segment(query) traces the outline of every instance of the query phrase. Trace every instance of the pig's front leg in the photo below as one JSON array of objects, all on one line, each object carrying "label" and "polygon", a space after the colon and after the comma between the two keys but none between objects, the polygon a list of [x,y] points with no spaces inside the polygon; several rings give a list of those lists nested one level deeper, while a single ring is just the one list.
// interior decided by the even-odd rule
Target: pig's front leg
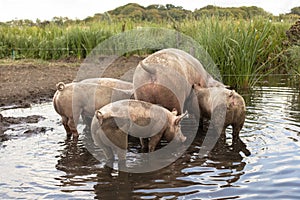
[{"label": "pig's front leg", "polygon": [[161,139],[162,135],[162,133],[159,133],[151,137],[149,141],[148,148],[149,152],[154,152],[157,145]]}]

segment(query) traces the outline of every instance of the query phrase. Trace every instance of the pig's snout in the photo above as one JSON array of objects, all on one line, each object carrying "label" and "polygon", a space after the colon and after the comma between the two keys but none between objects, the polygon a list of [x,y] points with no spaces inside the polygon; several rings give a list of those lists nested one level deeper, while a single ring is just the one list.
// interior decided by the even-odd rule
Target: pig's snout
[{"label": "pig's snout", "polygon": [[184,143],[185,142],[187,138],[181,133],[177,136],[177,141],[180,142]]},{"label": "pig's snout", "polygon": [[185,136],[181,136],[183,137],[180,137],[182,143],[186,141],[186,137]]}]

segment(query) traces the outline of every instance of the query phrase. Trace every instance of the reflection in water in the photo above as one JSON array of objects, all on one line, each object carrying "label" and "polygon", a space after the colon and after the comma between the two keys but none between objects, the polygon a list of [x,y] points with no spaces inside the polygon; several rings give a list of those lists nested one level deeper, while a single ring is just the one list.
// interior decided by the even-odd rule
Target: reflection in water
[{"label": "reflection in water", "polygon": [[99,161],[95,159],[85,147],[80,143],[78,143],[77,139],[71,140],[73,139],[67,139],[66,141],[61,144],[64,146],[64,149],[60,151],[61,155],[57,165],[56,166],[57,169],[64,171],[67,173],[73,173],[75,172],[80,174],[84,174],[89,173],[86,169],[88,169],[99,163]]},{"label": "reflection in water", "polygon": [[[289,102],[291,102],[290,104],[286,106],[286,112],[288,112],[289,116],[290,117],[286,120],[290,120],[295,122],[299,122],[300,120],[300,112],[298,112],[300,109],[300,90],[296,91],[298,92],[291,92],[291,95],[287,97]],[[299,130],[298,128],[298,132],[300,132]]]},{"label": "reflection in water", "polygon": [[[235,182],[239,180],[240,176],[244,174],[243,170],[246,164],[243,160],[243,156],[239,154],[243,151],[245,155],[249,155],[250,153],[245,144],[241,139],[234,141],[235,146],[227,144],[225,138],[220,138],[212,150],[205,157],[199,156],[199,151],[205,138],[207,138],[204,133],[199,133],[190,148],[175,162],[166,167],[156,171],[145,173],[130,173],[115,170],[105,166],[104,163],[97,160],[90,154],[84,146],[81,141],[67,140],[61,144],[65,148],[59,152],[61,153],[56,168],[65,172],[66,174],[56,179],[61,182],[61,186],[71,189],[63,189],[64,192],[72,192],[72,187],[79,186],[89,181],[97,183],[93,187],[97,199],[110,199],[114,198],[121,199],[127,199],[145,197],[145,198],[158,197],[192,195],[199,192],[199,188],[210,186],[230,187]],[[138,151],[139,146],[130,142],[130,151]],[[188,127],[183,126],[183,130],[188,130]],[[191,184],[197,186],[190,188]],[[88,133],[83,137],[89,137]]]},{"label": "reflection in water", "polygon": [[[250,152],[246,149],[246,145],[240,140],[238,145],[236,145],[237,149],[232,149],[231,146],[226,144],[225,140],[222,139],[218,141],[212,151],[205,157],[199,157],[199,150],[204,139],[204,136],[200,136],[195,140],[193,144],[183,156],[169,166],[163,169],[158,171],[151,175],[152,181],[148,185],[143,181],[135,186],[135,193],[145,197],[161,197],[172,196],[177,197],[184,196],[188,198],[188,196],[193,197],[195,195],[199,195],[202,191],[212,187],[229,187],[233,183],[239,180],[240,176],[244,174],[243,170],[246,164],[245,162],[242,162],[243,157],[239,153],[239,151]],[[147,180],[143,178],[138,179]]]}]

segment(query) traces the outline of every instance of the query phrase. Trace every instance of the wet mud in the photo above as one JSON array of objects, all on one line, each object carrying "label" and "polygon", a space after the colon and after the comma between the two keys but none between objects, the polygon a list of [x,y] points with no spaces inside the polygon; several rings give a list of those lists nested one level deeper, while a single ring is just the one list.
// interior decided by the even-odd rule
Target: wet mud
[{"label": "wet mud", "polygon": [[[39,122],[40,120],[44,120],[46,118],[45,117],[38,115],[32,115],[25,117],[3,117],[1,113],[0,116],[0,142],[6,141],[6,140],[10,139],[10,135],[4,133],[9,130],[14,131],[15,128],[11,125],[22,124],[35,124]],[[49,128],[45,127],[32,127],[28,128],[24,128],[23,133],[29,135],[35,133],[40,133],[47,132],[45,131]]]}]

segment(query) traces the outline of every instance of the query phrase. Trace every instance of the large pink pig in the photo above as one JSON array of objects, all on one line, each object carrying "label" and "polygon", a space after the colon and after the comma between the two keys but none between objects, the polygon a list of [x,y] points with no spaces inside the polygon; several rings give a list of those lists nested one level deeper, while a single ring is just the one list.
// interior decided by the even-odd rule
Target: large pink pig
[{"label": "large pink pig", "polygon": [[198,60],[189,54],[181,50],[171,48],[167,49],[161,50],[149,56],[139,63],[134,73],[133,80],[133,84],[135,91],[135,98],[141,100],[161,105],[170,110],[176,108],[180,115],[183,111],[184,107],[188,100],[195,97],[192,92],[192,88],[193,84],[197,84],[198,86],[203,88],[212,87],[224,87],[224,85],[212,78],[212,76],[206,71]]}]

